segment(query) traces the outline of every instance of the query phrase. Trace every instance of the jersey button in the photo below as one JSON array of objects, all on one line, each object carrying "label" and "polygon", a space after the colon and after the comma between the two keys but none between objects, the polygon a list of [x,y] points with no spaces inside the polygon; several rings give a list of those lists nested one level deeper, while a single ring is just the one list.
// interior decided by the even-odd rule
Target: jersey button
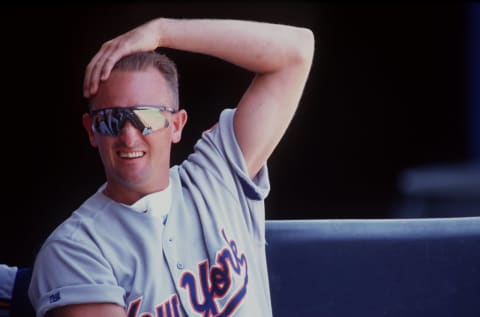
[{"label": "jersey button", "polygon": [[177,262],[177,269],[182,270],[184,269],[184,267],[183,263],[179,262]]}]

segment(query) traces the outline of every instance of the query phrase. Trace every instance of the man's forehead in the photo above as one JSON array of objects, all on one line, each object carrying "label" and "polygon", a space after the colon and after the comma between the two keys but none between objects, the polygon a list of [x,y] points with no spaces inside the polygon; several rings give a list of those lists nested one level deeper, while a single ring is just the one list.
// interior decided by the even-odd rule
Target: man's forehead
[{"label": "man's forehead", "polygon": [[148,69],[140,71],[134,71],[116,70],[111,73],[108,79],[100,83],[98,91],[91,99],[91,103],[95,109],[98,106],[106,107],[119,106],[132,106],[140,104],[163,104],[173,107],[173,94],[167,82],[160,72],[152,67]]}]

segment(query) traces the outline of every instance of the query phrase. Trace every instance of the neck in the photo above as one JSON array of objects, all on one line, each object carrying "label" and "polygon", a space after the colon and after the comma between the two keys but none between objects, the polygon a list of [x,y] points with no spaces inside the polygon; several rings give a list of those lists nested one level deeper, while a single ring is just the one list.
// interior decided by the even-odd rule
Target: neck
[{"label": "neck", "polygon": [[108,182],[103,192],[104,195],[117,202],[125,204],[130,205],[134,203],[143,197],[147,195],[155,192],[159,192],[165,189],[170,184],[168,179],[164,183],[158,186],[153,187],[149,189],[133,188],[128,188],[116,186],[112,183]]}]

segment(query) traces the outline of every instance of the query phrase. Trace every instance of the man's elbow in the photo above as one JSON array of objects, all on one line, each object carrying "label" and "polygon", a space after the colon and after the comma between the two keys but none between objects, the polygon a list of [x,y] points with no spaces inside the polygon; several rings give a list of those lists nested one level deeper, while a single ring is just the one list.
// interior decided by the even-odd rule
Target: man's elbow
[{"label": "man's elbow", "polygon": [[313,59],[315,48],[315,39],[314,34],[311,29],[305,28],[298,28],[297,47],[297,52],[295,60],[299,63],[303,64],[310,68]]}]

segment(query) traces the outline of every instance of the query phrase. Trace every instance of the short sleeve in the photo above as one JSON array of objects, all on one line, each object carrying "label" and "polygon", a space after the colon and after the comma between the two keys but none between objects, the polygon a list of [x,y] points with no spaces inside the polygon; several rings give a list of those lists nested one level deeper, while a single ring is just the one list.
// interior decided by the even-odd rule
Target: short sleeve
[{"label": "short sleeve", "polygon": [[74,304],[89,303],[114,303],[124,307],[124,289],[118,286],[111,267],[97,247],[86,241],[80,241],[67,238],[60,240],[47,240],[37,255],[33,269],[32,278],[29,289],[29,297],[36,312],[36,317],[43,317],[47,311],[57,307]]},{"label": "short sleeve", "polygon": [[231,213],[225,211],[234,209],[233,205],[239,211],[234,215],[241,215],[241,222],[237,221],[233,225],[239,228],[243,222],[248,230],[259,242],[264,243],[264,231],[265,211],[264,200],[268,195],[270,188],[267,166],[265,163],[254,178],[249,178],[244,158],[234,131],[234,121],[235,109],[227,108],[221,112],[218,123],[202,134],[201,139],[195,144],[194,151],[182,165],[181,176],[184,183],[190,190],[197,189],[202,194],[195,198],[203,203],[207,202],[209,215],[213,217],[224,217],[221,221],[231,222]]},{"label": "short sleeve", "polygon": [[234,116],[236,109],[226,108],[221,113],[218,123],[211,129],[203,133],[202,137],[195,146],[195,154],[188,159],[212,171],[217,172],[219,176],[225,178],[225,171],[233,174],[240,183],[246,197],[253,200],[262,200],[266,198],[270,190],[267,165],[265,164],[253,179],[249,177],[243,155],[234,132],[233,123]]}]

